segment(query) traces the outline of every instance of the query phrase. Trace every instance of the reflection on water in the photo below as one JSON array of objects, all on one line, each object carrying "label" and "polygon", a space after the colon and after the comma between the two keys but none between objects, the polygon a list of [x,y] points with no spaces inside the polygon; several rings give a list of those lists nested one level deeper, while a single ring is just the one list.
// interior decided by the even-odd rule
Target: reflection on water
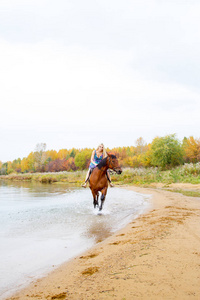
[{"label": "reflection on water", "polygon": [[60,193],[58,194],[64,193],[67,191],[65,190],[70,190],[73,188],[71,187],[67,187],[67,185],[65,184],[46,184],[38,182],[32,181],[34,182],[24,181],[8,181],[10,180],[5,181],[0,179],[0,186],[3,187],[10,187],[11,189],[11,191],[14,190],[19,193],[23,190],[23,194],[26,191],[31,194],[35,196],[35,197],[47,194],[51,194]]},{"label": "reflection on water", "polygon": [[94,238],[96,243],[103,241],[103,240],[111,235],[112,231],[112,229],[108,224],[104,223],[104,220],[101,221],[103,222],[92,223],[88,228],[85,234],[87,236],[90,238]]},{"label": "reflection on water", "polygon": [[0,181],[0,267],[0,297],[6,296],[8,291],[12,291],[11,286],[15,290],[20,284],[26,284],[30,281],[30,277],[36,277],[52,269],[52,265],[56,266],[77,255],[89,248],[97,242],[101,241],[109,236],[115,231],[123,227],[135,216],[142,212],[147,207],[148,201],[148,196],[143,196],[134,192],[120,189],[119,188],[109,189],[102,213],[100,215],[98,211],[93,209],[93,204],[92,195],[89,189],[85,189],[69,187],[64,184],[45,184],[25,182],[7,182]]}]

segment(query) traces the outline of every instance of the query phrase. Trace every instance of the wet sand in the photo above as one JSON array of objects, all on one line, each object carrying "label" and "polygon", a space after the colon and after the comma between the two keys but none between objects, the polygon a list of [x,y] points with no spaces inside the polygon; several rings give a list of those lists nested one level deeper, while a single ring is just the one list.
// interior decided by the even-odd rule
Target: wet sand
[{"label": "wet sand", "polygon": [[152,208],[145,214],[134,220],[127,226],[102,242],[99,243],[90,250],[67,263],[64,264],[43,278],[39,279],[13,296],[8,298],[13,300],[22,299],[68,299],[79,300],[92,299],[96,300],[107,299],[132,300],[135,299],[150,299],[154,300],[159,299],[200,299],[200,199],[191,197],[184,196],[181,194],[160,189],[129,187],[125,187],[143,194],[152,194]]}]

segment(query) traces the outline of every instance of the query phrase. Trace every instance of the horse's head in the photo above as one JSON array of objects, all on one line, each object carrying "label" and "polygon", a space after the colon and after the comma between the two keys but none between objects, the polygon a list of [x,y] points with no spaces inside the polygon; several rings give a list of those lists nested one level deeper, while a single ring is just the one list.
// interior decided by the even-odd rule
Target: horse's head
[{"label": "horse's head", "polygon": [[120,167],[116,156],[112,154],[109,154],[108,152],[108,158],[107,156],[108,162],[108,167],[113,170],[118,174],[121,174],[122,172],[122,171],[121,167]]}]

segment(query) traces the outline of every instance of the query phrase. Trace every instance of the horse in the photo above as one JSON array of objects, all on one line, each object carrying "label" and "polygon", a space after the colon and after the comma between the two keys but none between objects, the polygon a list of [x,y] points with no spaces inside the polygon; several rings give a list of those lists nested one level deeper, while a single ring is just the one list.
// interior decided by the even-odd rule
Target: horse
[{"label": "horse", "polygon": [[[103,159],[102,160],[93,170],[90,176],[89,181],[89,186],[91,190],[93,197],[93,202],[94,208],[98,207],[100,212],[102,210],[105,199],[107,192],[108,186],[108,182],[107,173],[108,169],[111,169],[118,174],[122,174],[122,170],[115,155],[111,154],[107,154],[109,155]],[[100,208],[99,205],[98,200],[99,196],[99,192],[101,192],[101,203]]]}]

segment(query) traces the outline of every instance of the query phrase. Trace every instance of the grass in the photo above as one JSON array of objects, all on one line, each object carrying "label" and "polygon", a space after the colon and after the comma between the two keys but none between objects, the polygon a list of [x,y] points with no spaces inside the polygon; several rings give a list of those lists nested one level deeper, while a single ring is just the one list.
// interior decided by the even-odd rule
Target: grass
[{"label": "grass", "polygon": [[158,168],[128,168],[124,169],[122,175],[113,175],[112,178],[113,181],[119,184],[125,184],[144,185],[148,185],[152,183],[162,183],[166,184],[177,183],[183,183],[200,184],[200,163],[195,164],[186,164],[175,168],[170,170],[163,171]]},{"label": "grass", "polygon": [[45,173],[36,173],[16,174],[2,175],[1,174],[0,179],[3,179],[17,181],[27,181],[31,182],[31,181],[43,183],[64,183],[72,185],[79,185],[83,182],[84,182],[86,174],[86,171],[77,171],[75,172],[65,172]]},{"label": "grass", "polygon": [[193,197],[200,197],[200,191],[194,191],[179,189],[164,189],[167,190],[172,191],[178,193],[180,193],[186,196]]},{"label": "grass", "polygon": [[[111,176],[113,182],[117,185],[134,185],[147,186],[153,183],[163,183],[167,185],[173,183],[185,183],[200,184],[200,162],[195,164],[186,164],[175,168],[170,170],[163,171],[158,168],[154,167],[148,168],[124,168],[121,175],[113,174]],[[35,173],[17,174],[1,175],[0,179],[3,179],[19,181],[34,181],[44,183],[63,183],[67,184],[80,186],[84,182],[87,170],[83,171],[69,172],[45,173]]]}]

